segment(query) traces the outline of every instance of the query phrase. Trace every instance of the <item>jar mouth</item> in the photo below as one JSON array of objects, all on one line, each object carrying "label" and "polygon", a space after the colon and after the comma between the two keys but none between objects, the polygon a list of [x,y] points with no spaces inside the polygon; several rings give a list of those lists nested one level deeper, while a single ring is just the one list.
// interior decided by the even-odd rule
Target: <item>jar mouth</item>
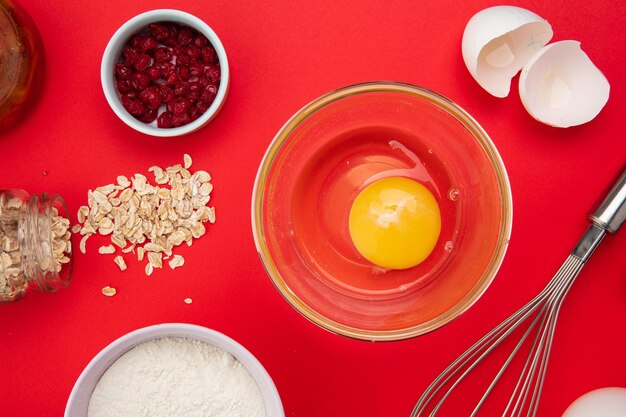
[{"label": "jar mouth", "polygon": [[[71,233],[69,229],[69,211],[65,202],[58,194],[51,194],[44,193],[31,196],[28,208],[28,212],[23,233],[31,243],[31,259],[26,260],[25,265],[29,265],[31,281],[42,291],[55,291],[69,285],[72,276],[73,264]],[[60,249],[54,230],[65,229],[67,243],[63,250]],[[62,256],[68,258],[67,262],[57,263]],[[67,218],[66,227],[58,224]]]}]

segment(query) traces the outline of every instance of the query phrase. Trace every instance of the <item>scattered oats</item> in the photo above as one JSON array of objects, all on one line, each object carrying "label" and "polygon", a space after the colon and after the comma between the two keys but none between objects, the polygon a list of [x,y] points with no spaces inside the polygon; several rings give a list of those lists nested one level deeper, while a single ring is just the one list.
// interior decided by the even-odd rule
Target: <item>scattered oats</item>
[{"label": "scattered oats", "polygon": [[165,184],[169,182],[169,177],[164,171],[162,168],[155,166],[152,167],[148,169],[148,171],[153,173],[155,177],[155,181],[159,184]]},{"label": "scattered oats", "polygon": [[134,244],[122,249],[122,252],[125,253],[131,253],[129,252],[135,253],[135,246]]},{"label": "scattered oats", "polygon": [[112,221],[109,217],[104,217],[98,221],[98,230],[101,235],[108,235],[112,233],[115,227]]},{"label": "scattered oats", "polygon": [[94,227],[90,222],[86,222],[82,229],[80,230],[80,234],[83,235],[90,234],[94,234],[96,231]]},{"label": "scattered oats", "polygon": [[72,233],[79,233],[81,229],[81,225],[79,224],[75,224],[72,228],[72,230],[71,228]]},{"label": "scattered oats", "polygon": [[167,184],[170,180],[170,178],[168,174],[164,172],[162,176],[155,179],[156,183],[161,185],[163,184]]},{"label": "scattered oats", "polygon": [[80,253],[86,254],[86,243],[87,239],[92,235],[88,234],[86,235],[84,235],[80,241],[79,246],[79,250],[82,252]]},{"label": "scattered oats", "polygon": [[98,251],[99,251],[99,254],[114,254],[115,252],[115,247],[112,245],[108,245],[106,246],[101,246]]},{"label": "scattered oats", "polygon": [[104,194],[106,196],[107,196],[117,189],[115,185],[113,184],[110,184],[96,188],[96,192]]},{"label": "scattered oats", "polygon": [[90,209],[86,206],[81,206],[78,211],[77,215],[77,219],[79,223],[84,223],[86,218],[89,214]]},{"label": "scattered oats", "polygon": [[111,241],[116,245],[122,249],[127,245],[126,239],[120,234],[122,233],[114,233],[112,237],[111,236]]},{"label": "scattered oats", "polygon": [[133,194],[133,190],[130,188],[125,188],[121,193],[119,197],[120,201],[123,203],[127,202],[132,198]]},{"label": "scattered oats", "polygon": [[173,233],[168,236],[168,246],[172,245],[173,246],[177,246],[183,243],[187,238],[187,233],[189,233],[188,229],[180,229]]},{"label": "scattered oats", "polygon": [[159,189],[157,192],[157,196],[162,200],[170,200],[171,198],[170,190],[169,190],[165,188],[159,188]]},{"label": "scattered oats", "polygon": [[106,203],[108,199],[107,198],[106,194],[97,189],[91,193],[96,203],[100,205]]},{"label": "scattered oats", "polygon": [[202,236],[206,233],[206,229],[202,222],[197,222],[195,223],[194,223],[191,229],[192,236],[195,238],[198,238]]},{"label": "scattered oats", "polygon": [[124,188],[128,188],[131,184],[129,180],[126,176],[121,175],[117,177],[117,181],[119,185],[120,186]]},{"label": "scattered oats", "polygon": [[162,268],[162,254],[160,253],[152,252],[148,252],[148,258],[149,262],[153,267],[154,268]]},{"label": "scattered oats", "polygon": [[[154,175],[155,186],[143,174],[137,173],[130,177],[119,175],[115,184],[109,184],[87,191],[87,205],[80,208],[78,214],[79,225],[72,228],[73,233],[80,233],[83,237],[81,251],[85,249],[85,242],[89,236],[97,234],[110,237],[112,245],[101,247],[99,253],[114,253],[116,245],[123,253],[136,252],[138,261],[142,262],[147,255],[146,275],[151,275],[154,269],[163,267],[163,255],[173,269],[184,265],[184,258],[171,252],[184,242],[191,247],[193,241],[206,233],[205,222],[215,223],[215,208],[207,206],[213,190],[210,173],[203,171],[190,172],[193,161],[190,155],[183,154],[183,163],[164,168],[153,166],[147,170]],[[116,257],[116,263],[122,268],[123,257]]]},{"label": "scattered oats", "polygon": [[213,187],[211,183],[207,182],[201,185],[198,191],[201,196],[208,196],[211,192],[213,189]]},{"label": "scattered oats", "polygon": [[153,166],[149,168],[148,167],[148,172],[152,172],[154,174],[155,178],[155,179],[162,176],[163,174],[163,169],[157,166]]},{"label": "scattered oats", "polygon": [[207,182],[211,180],[211,176],[208,172],[204,171],[197,171],[196,173],[192,175],[192,178],[195,177],[195,180],[201,183],[203,183]]},{"label": "scattered oats", "polygon": [[173,257],[168,263],[171,269],[175,269],[175,268],[183,266],[185,261],[183,257],[180,255],[174,255]]},{"label": "scattered oats", "polygon": [[188,170],[191,167],[192,163],[192,159],[190,155],[186,154],[185,153],[183,157],[184,163],[184,168]]},{"label": "scattered oats", "polygon": [[119,255],[114,258],[114,262],[118,265],[121,271],[125,271],[127,268],[127,266],[122,256],[120,255]]},{"label": "scattered oats", "polygon": [[102,288],[102,294],[108,297],[112,297],[112,296],[116,295],[116,289],[112,287],[108,286],[104,286],[106,287]]},{"label": "scattered oats", "polygon": [[165,171],[169,174],[172,175],[177,173],[183,168],[181,164],[176,164],[176,165],[169,167],[167,167]]},{"label": "scattered oats", "polygon": [[190,304],[192,304],[193,300],[190,298],[186,298],[185,297],[184,302],[189,305]]},{"label": "scattered oats", "polygon": [[[101,205],[101,211],[103,214],[107,214],[111,212],[113,209],[113,204],[109,201],[108,201]],[[111,199],[113,198],[109,197],[107,197]]]},{"label": "scattered oats", "polygon": [[159,244],[153,243],[149,242],[151,243],[146,243],[143,247],[145,251],[152,252],[161,252],[165,251],[165,248]]}]

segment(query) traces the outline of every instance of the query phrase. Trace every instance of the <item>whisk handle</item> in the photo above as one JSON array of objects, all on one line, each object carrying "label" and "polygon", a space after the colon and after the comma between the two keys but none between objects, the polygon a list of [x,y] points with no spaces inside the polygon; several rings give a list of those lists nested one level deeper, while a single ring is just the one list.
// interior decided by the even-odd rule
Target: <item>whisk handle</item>
[{"label": "whisk handle", "polygon": [[594,213],[588,216],[592,223],[605,230],[610,233],[614,233],[619,229],[626,219],[626,168],[622,173]]},{"label": "whisk handle", "polygon": [[571,253],[575,257],[586,263],[601,242],[607,233],[614,233],[619,229],[626,219],[626,168],[622,173],[594,212],[587,217],[592,223]]}]

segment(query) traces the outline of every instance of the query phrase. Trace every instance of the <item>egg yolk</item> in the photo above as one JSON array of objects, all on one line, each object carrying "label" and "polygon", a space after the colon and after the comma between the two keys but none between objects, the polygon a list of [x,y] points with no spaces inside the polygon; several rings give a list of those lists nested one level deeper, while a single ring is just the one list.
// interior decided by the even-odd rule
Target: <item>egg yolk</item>
[{"label": "egg yolk", "polygon": [[403,177],[389,177],[370,184],[358,194],[351,208],[349,216],[349,231],[353,244],[361,255],[369,261],[381,267],[391,269],[403,269],[410,268],[424,261],[432,252],[438,240],[441,229],[441,219],[439,207],[433,194],[419,182]]}]

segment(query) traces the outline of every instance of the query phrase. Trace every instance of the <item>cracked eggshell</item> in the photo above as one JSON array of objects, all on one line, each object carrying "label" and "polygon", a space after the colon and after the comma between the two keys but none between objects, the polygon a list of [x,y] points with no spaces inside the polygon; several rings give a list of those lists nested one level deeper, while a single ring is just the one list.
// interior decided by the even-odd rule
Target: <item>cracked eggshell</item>
[{"label": "cracked eggshell", "polygon": [[592,62],[585,52],[580,49],[580,42],[568,40],[548,45],[530,59],[522,71],[519,82],[520,97],[525,108],[536,120],[555,127],[568,127],[583,124],[595,118],[607,102],[609,97],[610,86],[605,76]]},{"label": "cracked eggshell", "polygon": [[472,17],[465,28],[462,41],[462,52],[465,64],[474,78],[483,88],[496,97],[505,97],[509,94],[511,81],[533,54],[547,44],[553,36],[552,28],[547,21],[531,11],[513,6],[496,6],[482,10]]}]

